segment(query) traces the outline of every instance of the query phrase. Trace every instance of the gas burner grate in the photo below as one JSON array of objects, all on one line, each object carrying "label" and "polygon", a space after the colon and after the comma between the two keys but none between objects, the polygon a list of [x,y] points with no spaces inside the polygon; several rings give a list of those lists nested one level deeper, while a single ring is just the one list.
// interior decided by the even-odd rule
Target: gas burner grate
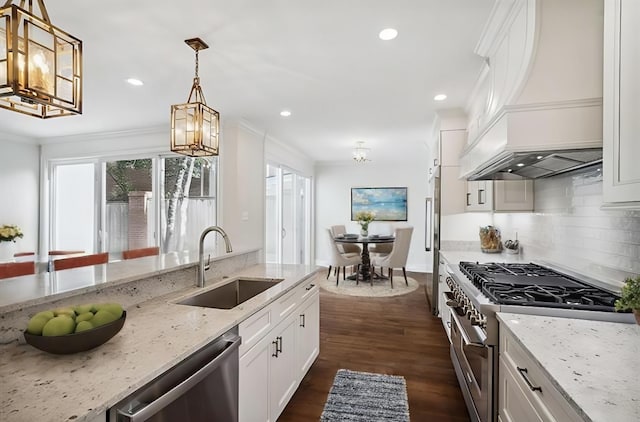
[{"label": "gas burner grate", "polygon": [[460,263],[460,270],[490,299],[497,304],[548,307],[584,310],[593,310],[611,312],[615,311],[614,303],[619,297],[605,290],[594,287],[574,278],[545,267],[531,263],[490,263],[482,264],[464,261]]}]

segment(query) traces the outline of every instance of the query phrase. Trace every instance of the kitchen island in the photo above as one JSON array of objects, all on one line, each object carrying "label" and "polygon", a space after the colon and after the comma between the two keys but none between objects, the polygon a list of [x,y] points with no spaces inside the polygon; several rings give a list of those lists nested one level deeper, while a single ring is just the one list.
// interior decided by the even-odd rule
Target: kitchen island
[{"label": "kitchen island", "polygon": [[[123,329],[107,343],[87,352],[69,355],[51,355],[24,344],[13,342],[0,346],[0,376],[3,381],[0,391],[0,418],[3,422],[16,421],[92,421],[116,403],[192,354],[220,335],[278,299],[315,274],[316,268],[312,266],[294,265],[257,264],[232,273],[229,277],[204,288],[188,287],[126,307],[127,319]],[[197,292],[214,288],[231,280],[237,276],[284,279],[273,287],[230,310],[223,310],[181,305],[176,302]]]},{"label": "kitchen island", "polygon": [[640,420],[640,385],[637,378],[640,373],[640,325],[576,319],[506,313],[497,313],[502,328],[507,330],[539,366],[546,377],[573,409],[583,420],[593,422],[606,422],[611,421],[628,422]]}]

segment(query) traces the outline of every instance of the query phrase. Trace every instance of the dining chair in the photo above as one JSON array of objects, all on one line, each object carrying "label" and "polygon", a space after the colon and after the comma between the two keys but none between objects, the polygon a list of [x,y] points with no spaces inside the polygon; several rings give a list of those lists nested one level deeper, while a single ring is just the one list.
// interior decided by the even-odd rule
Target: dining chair
[{"label": "dining chair", "polygon": [[386,255],[375,255],[372,259],[372,266],[388,267],[388,276],[390,280],[391,286],[393,289],[393,268],[402,268],[405,281],[408,287],[408,282],[406,274],[406,265],[413,229],[413,227],[402,227],[395,230],[395,240],[391,252]]},{"label": "dining chair", "polygon": [[35,274],[35,261],[28,261],[26,262],[6,263],[0,264],[0,279],[25,275]]},{"label": "dining chair", "polygon": [[56,271],[60,270],[93,265],[104,264],[108,262],[109,256],[108,252],[101,253],[81,256],[68,258],[64,258],[58,259],[53,261],[53,270]]},{"label": "dining chair", "polygon": [[331,251],[331,259],[326,279],[328,279],[333,266],[337,269],[336,281],[336,285],[338,285],[340,274],[340,268],[343,268],[343,280],[346,280],[346,266],[356,266],[356,282],[358,282],[358,278],[359,268],[362,261],[361,257],[359,253],[341,253],[336,242],[335,241],[331,229],[326,229],[329,240]]},{"label": "dining chair", "polygon": [[159,255],[159,247],[148,247],[146,248],[132,249],[123,251],[122,254],[124,260],[139,258],[148,256]]},{"label": "dining chair", "polygon": [[[342,253],[356,253],[360,254],[362,251],[359,245],[353,244],[337,244],[338,250]],[[345,225],[332,225],[331,228],[331,232],[334,238],[339,235],[346,233]]]}]

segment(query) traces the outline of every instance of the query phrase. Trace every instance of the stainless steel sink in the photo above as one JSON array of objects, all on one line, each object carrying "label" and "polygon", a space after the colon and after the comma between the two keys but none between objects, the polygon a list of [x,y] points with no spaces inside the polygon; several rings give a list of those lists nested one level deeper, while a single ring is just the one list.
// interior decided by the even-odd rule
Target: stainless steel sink
[{"label": "stainless steel sink", "polygon": [[176,303],[180,304],[221,309],[231,309],[272,287],[281,282],[283,279],[240,278],[239,278],[226,284],[208,291],[192,296]]}]

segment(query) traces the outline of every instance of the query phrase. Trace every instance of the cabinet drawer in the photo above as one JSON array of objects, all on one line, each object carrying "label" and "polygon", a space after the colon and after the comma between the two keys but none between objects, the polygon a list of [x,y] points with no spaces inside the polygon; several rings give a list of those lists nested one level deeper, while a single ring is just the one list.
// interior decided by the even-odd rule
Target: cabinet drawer
[{"label": "cabinet drawer", "polygon": [[583,420],[555,387],[542,369],[533,359],[530,355],[512,336],[507,330],[500,329],[500,352],[501,370],[507,367],[514,376],[523,392],[536,409],[540,415],[547,415],[549,421],[567,422],[572,421],[579,422]]},{"label": "cabinet drawer", "polygon": [[273,324],[272,311],[270,306],[261,310],[240,323],[239,326],[239,334],[242,338],[242,342],[239,348],[239,355],[241,356],[262,338],[272,328]]},{"label": "cabinet drawer", "polygon": [[299,290],[301,295],[300,298],[300,302],[302,302],[319,290],[319,284],[317,278],[318,276],[316,275],[303,282],[297,289]]}]

